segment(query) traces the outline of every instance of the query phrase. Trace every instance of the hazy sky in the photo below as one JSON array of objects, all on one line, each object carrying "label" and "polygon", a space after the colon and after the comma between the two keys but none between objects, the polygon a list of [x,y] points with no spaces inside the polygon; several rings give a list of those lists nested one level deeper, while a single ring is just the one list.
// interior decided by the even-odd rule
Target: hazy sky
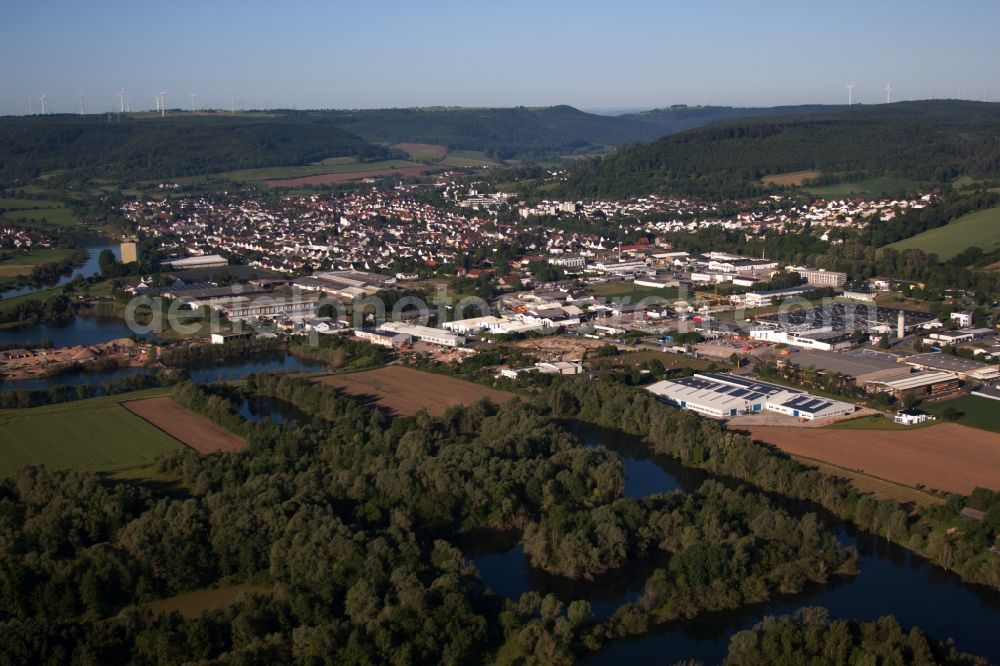
[{"label": "hazy sky", "polygon": [[892,82],[894,100],[931,97],[1000,98],[1000,0],[960,0],[950,3],[910,0],[759,2],[721,1],[492,1],[378,0],[295,2],[217,0],[156,2],[104,0],[14,0],[0,11],[0,114],[26,114],[29,100],[47,92],[49,111],[76,111],[82,91],[89,113],[118,108],[117,90],[125,88],[133,110],[153,107],[156,91],[167,90],[167,107],[190,107],[189,91],[197,92],[197,106],[228,107],[233,96],[241,107],[352,108],[443,105],[494,106],[570,104],[582,108],[657,107],[676,103],[754,105],[847,102],[845,84],[855,82],[854,101],[881,102],[886,82]]}]

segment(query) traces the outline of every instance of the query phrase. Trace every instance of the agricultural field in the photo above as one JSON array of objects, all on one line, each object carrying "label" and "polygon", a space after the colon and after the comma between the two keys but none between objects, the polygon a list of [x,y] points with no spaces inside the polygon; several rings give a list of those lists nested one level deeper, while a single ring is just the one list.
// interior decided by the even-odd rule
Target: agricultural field
[{"label": "agricultural field", "polygon": [[899,241],[888,246],[896,250],[919,249],[927,253],[933,252],[942,260],[947,260],[971,246],[976,246],[988,253],[1000,247],[1000,206],[967,214],[944,226],[929,230],[910,238]]},{"label": "agricultural field", "polygon": [[204,454],[235,451],[240,449],[246,444],[244,439],[222,428],[208,418],[193,413],[183,408],[166,395],[161,395],[155,397],[123,403],[123,407],[133,414],[198,452]]},{"label": "agricultural field", "polygon": [[922,405],[923,410],[937,417],[937,423],[948,422],[942,414],[950,407],[960,412],[961,416],[952,422],[970,427],[1000,433],[1000,401],[973,395],[967,395],[955,399]]},{"label": "agricultural field", "polygon": [[903,431],[893,430],[853,430],[849,436],[836,429],[771,426],[745,427],[754,439],[771,444],[794,456],[810,458],[902,485],[968,494],[977,486],[1000,490],[1000,435],[951,423]]},{"label": "agricultural field", "polygon": [[791,172],[780,174],[773,174],[765,176],[760,181],[766,185],[772,184],[782,186],[798,186],[803,184],[807,180],[813,179],[821,175],[821,172],[814,170],[805,170],[801,171]]},{"label": "agricultural field", "polygon": [[5,198],[0,196],[0,208],[7,212],[20,210],[43,209],[50,209],[63,207],[63,203],[53,200],[39,199]]},{"label": "agricultural field", "polygon": [[502,163],[487,157],[485,153],[481,151],[461,150],[450,151],[442,160],[438,161],[438,165],[456,168],[467,168],[497,166]]},{"label": "agricultural field", "polygon": [[38,200],[26,199],[0,199],[0,208],[8,211],[0,215],[0,224],[7,224],[50,225],[60,227],[69,227],[77,224],[78,220],[74,217],[72,211],[59,202],[45,199]]},{"label": "agricultural field", "polygon": [[399,143],[393,147],[407,153],[411,159],[421,162],[434,160],[438,160],[445,157],[448,153],[448,149],[445,145],[420,143]]},{"label": "agricultural field", "polygon": [[261,181],[265,185],[271,187],[287,187],[291,188],[314,185],[327,185],[385,176],[390,176],[403,178],[417,176],[439,168],[433,165],[415,164],[403,161],[386,161],[357,165],[365,168],[359,170],[330,172],[314,175],[281,179],[272,179]]},{"label": "agricultural field", "polygon": [[388,366],[373,370],[319,377],[315,380],[335,388],[342,393],[355,398],[364,403],[379,407],[393,415],[412,415],[425,408],[431,416],[440,416],[450,407],[456,405],[471,405],[485,398],[497,403],[502,403],[515,398],[515,394],[490,388],[451,377],[429,373],[401,366]]},{"label": "agricultural field", "polygon": [[16,254],[7,259],[0,260],[0,279],[30,274],[34,267],[46,263],[50,263],[66,259],[73,255],[74,250],[66,248],[44,248]]},{"label": "agricultural field", "polygon": [[670,287],[664,288],[637,286],[631,282],[613,282],[602,284],[592,285],[586,288],[587,293],[599,297],[619,300],[623,303],[637,303],[645,298],[656,297],[675,301],[678,295],[677,288]]},{"label": "agricultural field", "polygon": [[825,186],[810,187],[806,190],[815,196],[825,198],[834,198],[856,196],[864,198],[871,197],[879,197],[894,192],[919,189],[920,183],[914,180],[895,178],[873,178],[853,183],[842,183]]},{"label": "agricultural field", "polygon": [[180,442],[124,409],[120,403],[125,400],[140,398],[162,393],[162,388],[148,391],[33,408],[0,411],[0,477],[10,476],[25,466],[44,465],[54,468],[73,468],[91,471],[110,471],[149,464],[159,456],[183,448]]},{"label": "agricultural field", "polygon": [[370,162],[362,162],[353,157],[336,157],[311,164],[295,166],[269,167],[226,172],[217,175],[214,177],[237,182],[259,182],[275,180],[284,180],[331,174],[352,174],[394,168],[400,168],[420,165],[415,162],[404,160],[386,160]]}]

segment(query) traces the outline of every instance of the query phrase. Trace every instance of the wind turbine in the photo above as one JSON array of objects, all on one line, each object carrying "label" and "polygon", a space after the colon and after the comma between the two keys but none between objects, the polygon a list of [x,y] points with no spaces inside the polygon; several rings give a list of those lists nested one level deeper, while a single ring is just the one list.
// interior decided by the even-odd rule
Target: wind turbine
[{"label": "wind turbine", "polygon": [[124,90],[122,88],[118,94],[120,101],[120,112],[125,114],[125,99],[126,95]]},{"label": "wind turbine", "polygon": [[850,84],[845,85],[845,86],[848,90],[849,96],[848,102],[848,106],[851,106],[853,103],[853,97],[852,95],[853,91],[854,83]]},{"label": "wind turbine", "polygon": [[191,103],[191,112],[194,113],[195,111],[195,98],[197,97],[197,93],[191,92],[188,94],[190,95]]},{"label": "wind turbine", "polygon": [[78,95],[80,103],[80,115],[84,115],[84,102],[85,94],[83,93],[79,93]]},{"label": "wind turbine", "polygon": [[130,113],[130,101],[131,97],[127,96],[125,98],[125,109],[126,113]]},{"label": "wind turbine", "polygon": [[234,117],[235,115],[235,102],[236,100],[234,96],[230,101],[231,101],[231,112]]},{"label": "wind turbine", "polygon": [[41,115],[46,115],[46,106],[47,94],[43,92],[39,99],[41,106]]},{"label": "wind turbine", "polygon": [[159,94],[159,102],[161,117],[165,116],[165,101],[166,91],[162,89]]},{"label": "wind turbine", "polygon": [[887,83],[884,89],[883,90],[885,91],[886,95],[886,103],[890,103],[891,101],[891,94],[892,88],[891,83]]}]

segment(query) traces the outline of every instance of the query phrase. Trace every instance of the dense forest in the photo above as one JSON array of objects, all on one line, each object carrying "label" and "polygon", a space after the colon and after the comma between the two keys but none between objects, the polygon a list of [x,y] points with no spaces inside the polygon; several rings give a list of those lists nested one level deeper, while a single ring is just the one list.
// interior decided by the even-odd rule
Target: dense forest
[{"label": "dense forest", "polygon": [[678,195],[747,197],[775,189],[759,182],[764,175],[810,170],[831,173],[849,172],[853,177],[890,176],[933,182],[947,182],[960,175],[993,175],[1000,171],[1000,105],[957,101],[923,101],[866,107],[856,106],[839,111],[803,116],[767,117],[713,125],[668,136],[644,145],[633,146],[581,165],[561,190],[561,195],[584,197],[641,195],[653,192]]},{"label": "dense forest", "polygon": [[304,164],[336,156],[352,156],[364,159],[382,159],[390,154],[387,148],[372,145],[360,138],[328,123],[315,122],[305,115],[280,113],[238,116],[178,114],[166,117],[48,115],[0,118],[0,181],[8,185],[25,182],[51,171],[84,172],[88,178],[149,179],[180,177],[247,168]]},{"label": "dense forest", "polygon": [[892,617],[884,617],[872,622],[862,623],[852,620],[830,621],[828,612],[822,608],[802,608],[792,616],[769,617],[751,630],[739,632],[732,637],[724,666],[756,666],[762,664],[800,664],[813,663],[836,664],[902,664],[985,665],[987,660],[960,652],[952,645],[932,639],[917,628],[906,631]]},{"label": "dense forest", "polygon": [[[377,410],[301,378],[251,374],[245,386],[178,384],[174,400],[248,438],[245,451],[206,456],[188,450],[166,457],[157,465],[157,483],[118,481],[88,473],[30,468],[0,484],[0,656],[4,663],[169,663],[184,662],[349,664],[486,662],[567,664],[615,637],[641,633],[657,622],[758,602],[853,569],[854,558],[813,513],[793,514],[753,486],[758,485],[794,496],[813,492],[852,504],[856,522],[894,539],[921,531],[897,508],[843,493],[834,482],[689,414],[673,410],[613,381],[577,382],[540,391],[537,400],[450,408],[440,419],[423,414],[389,419]],[[531,591],[513,601],[491,595],[458,545],[484,530],[522,531],[526,552],[541,566],[568,577],[588,577],[657,557],[642,597],[598,622],[585,601],[567,603]],[[623,468],[616,453],[583,446],[553,418],[564,415],[604,421],[614,411],[616,425],[634,431],[641,411],[655,447],[697,465],[750,483],[707,481],[696,491],[622,500]],[[256,586],[229,606],[191,619],[154,613],[146,603],[189,590],[247,581]],[[307,418],[297,423],[247,422],[236,415],[234,401],[246,393],[294,404]],[[882,648],[887,655],[941,647],[913,633]],[[750,660],[750,649],[772,649],[765,635],[733,644]],[[952,547],[950,566],[969,556],[961,544]],[[781,647],[806,652],[812,642]],[[830,641],[846,641],[838,626]]]}]

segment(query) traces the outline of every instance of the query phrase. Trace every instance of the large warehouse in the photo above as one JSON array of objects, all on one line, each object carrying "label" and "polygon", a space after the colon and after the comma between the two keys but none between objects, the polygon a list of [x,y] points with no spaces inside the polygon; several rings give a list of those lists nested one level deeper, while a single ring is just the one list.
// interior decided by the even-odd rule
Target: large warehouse
[{"label": "large warehouse", "polygon": [[909,370],[900,364],[898,358],[890,354],[868,350],[859,350],[838,352],[815,350],[805,350],[791,355],[787,359],[787,363],[794,364],[802,368],[814,367],[822,373],[831,374],[840,374],[853,378],[857,386],[863,386],[867,383],[890,377],[896,377]]},{"label": "large warehouse", "polygon": [[766,410],[784,414],[797,418],[809,420],[852,414],[856,409],[853,404],[817,397],[801,391],[733,375],[717,373],[703,373],[675,380],[664,380],[651,385],[646,389],[664,400],[683,409],[688,409],[707,416],[722,418],[759,412]]},{"label": "large warehouse", "polygon": [[983,381],[990,381],[1000,378],[1000,372],[997,365],[985,363],[939,352],[933,352],[908,356],[901,361],[917,369],[949,372],[964,380]]},{"label": "large warehouse", "polygon": [[910,396],[934,399],[940,399],[959,394],[961,390],[958,377],[952,373],[939,371],[919,371],[911,373],[899,374],[894,377],[883,378],[866,383],[865,387],[868,392],[884,392],[892,394],[896,399],[902,399]]}]

